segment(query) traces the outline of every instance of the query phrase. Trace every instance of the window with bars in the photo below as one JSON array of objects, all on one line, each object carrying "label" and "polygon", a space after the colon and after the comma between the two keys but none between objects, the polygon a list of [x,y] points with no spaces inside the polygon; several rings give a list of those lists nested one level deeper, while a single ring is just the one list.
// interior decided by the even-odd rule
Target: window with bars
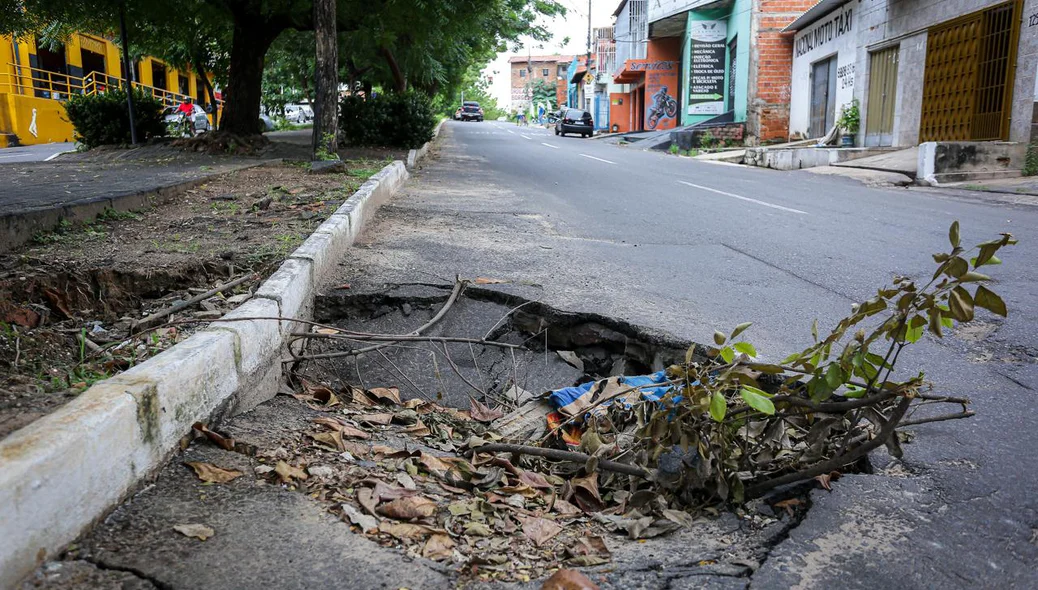
[{"label": "window with bars", "polygon": [[1011,106],[1014,56],[1019,30],[1020,2],[1015,0],[932,27],[928,33],[920,132],[920,141],[978,141],[1007,139]]}]

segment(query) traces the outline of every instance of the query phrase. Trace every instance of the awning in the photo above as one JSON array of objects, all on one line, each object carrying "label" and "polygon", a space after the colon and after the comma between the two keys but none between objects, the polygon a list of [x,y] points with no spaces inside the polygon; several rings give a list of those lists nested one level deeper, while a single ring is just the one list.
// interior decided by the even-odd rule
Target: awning
[{"label": "awning", "polygon": [[576,71],[570,80],[570,82],[576,84],[581,83],[583,78],[587,71],[587,67],[578,67]]},{"label": "awning", "polygon": [[782,32],[793,32],[798,31],[806,27],[825,16],[825,15],[851,0],[819,0],[816,4],[803,13],[803,14],[782,30]]},{"label": "awning", "polygon": [[636,83],[642,80],[645,75],[644,69],[635,69],[634,64],[644,64],[648,63],[648,59],[633,59],[624,61],[623,67],[614,77],[613,81],[617,84],[627,84]]}]

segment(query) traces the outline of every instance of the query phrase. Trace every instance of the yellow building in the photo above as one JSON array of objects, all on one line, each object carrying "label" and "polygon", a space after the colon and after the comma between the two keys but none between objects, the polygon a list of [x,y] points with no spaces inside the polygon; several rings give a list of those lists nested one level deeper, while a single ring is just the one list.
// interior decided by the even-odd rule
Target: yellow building
[{"label": "yellow building", "polygon": [[[31,40],[15,40],[10,36],[0,36],[0,147],[67,141],[73,141],[73,128],[65,115],[64,102],[69,95],[104,91],[109,86],[122,87],[122,61],[120,48],[105,37],[76,33],[54,51]],[[203,84],[195,73],[178,70],[155,58],[143,57],[134,64],[134,85],[150,92],[169,106],[178,104],[189,96],[202,106],[209,102]]]}]

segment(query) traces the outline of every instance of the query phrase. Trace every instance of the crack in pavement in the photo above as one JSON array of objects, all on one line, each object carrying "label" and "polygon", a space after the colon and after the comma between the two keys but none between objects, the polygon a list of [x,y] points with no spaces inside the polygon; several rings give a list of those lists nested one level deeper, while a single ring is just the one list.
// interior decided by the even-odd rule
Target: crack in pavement
[{"label": "crack in pavement", "polygon": [[720,245],[739,254],[743,255],[774,269],[838,296],[847,300],[853,303],[858,303],[857,299],[823,284],[813,281],[794,272],[763,259],[743,250],[725,243],[721,241]]},{"label": "crack in pavement", "polygon": [[118,566],[110,565],[100,558],[89,556],[78,556],[78,558],[92,565],[100,570],[127,573],[147,582],[151,584],[160,590],[174,590],[174,587],[151,576],[137,568],[126,566]]}]

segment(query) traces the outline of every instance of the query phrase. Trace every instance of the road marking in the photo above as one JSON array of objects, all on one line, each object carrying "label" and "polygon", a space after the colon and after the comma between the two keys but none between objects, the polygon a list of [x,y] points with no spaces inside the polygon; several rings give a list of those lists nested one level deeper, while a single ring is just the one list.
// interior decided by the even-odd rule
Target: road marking
[{"label": "road marking", "polygon": [[559,149],[558,146],[553,145],[545,142],[542,142],[542,145],[555,149]]},{"label": "road marking", "polygon": [[507,132],[511,134],[515,134],[515,132],[511,130],[508,130],[506,129]]},{"label": "road marking", "polygon": [[615,162],[589,155],[585,154],[578,154],[581,156],[591,159],[610,164],[615,164]]},{"label": "road marking", "polygon": [[24,157],[23,154],[15,154],[13,155],[0,155],[0,159],[7,158],[11,158]]},{"label": "road marking", "polygon": [[58,152],[49,156],[42,161],[47,162],[48,162],[63,154],[69,152]]},{"label": "road marking", "polygon": [[521,134],[519,135],[525,139],[532,139],[532,138],[524,134]]},{"label": "road marking", "polygon": [[692,187],[711,192],[734,198],[750,202],[764,206],[785,211],[799,214],[808,215],[807,212],[770,203],[751,198],[746,197],[707,187],[698,185],[684,181],[678,181],[678,182]]}]

